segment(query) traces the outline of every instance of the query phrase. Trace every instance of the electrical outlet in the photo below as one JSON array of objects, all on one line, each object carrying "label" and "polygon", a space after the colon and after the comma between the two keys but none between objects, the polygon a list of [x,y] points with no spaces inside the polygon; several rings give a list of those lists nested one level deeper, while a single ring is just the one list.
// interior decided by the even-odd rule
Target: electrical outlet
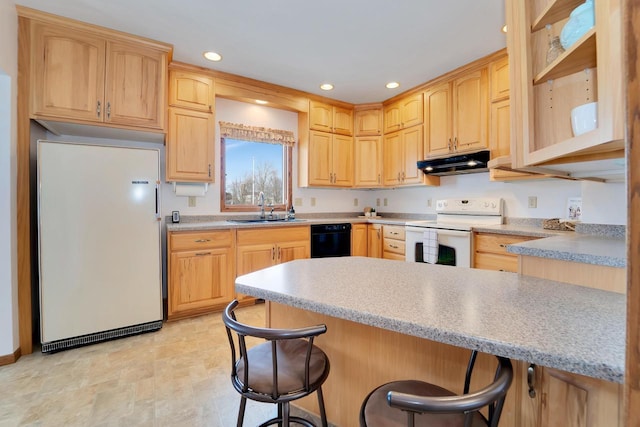
[{"label": "electrical outlet", "polygon": [[377,198],[376,201],[376,206],[379,207],[380,205],[380,198]]},{"label": "electrical outlet", "polygon": [[430,207],[428,208],[432,207],[432,199],[428,198],[430,199],[427,199],[427,207]]},{"label": "electrical outlet", "polygon": [[196,207],[196,197],[194,196],[189,196],[188,199],[188,206],[191,207]]},{"label": "electrical outlet", "polygon": [[316,205],[316,199],[315,197],[311,197],[310,202],[310,204],[312,207]]},{"label": "electrical outlet", "polygon": [[384,198],[384,203],[383,201],[385,207],[386,206],[388,205],[388,201],[387,198]]},{"label": "electrical outlet", "polygon": [[303,204],[303,199],[298,197],[294,199],[294,202],[296,206],[302,206]]},{"label": "electrical outlet", "polygon": [[537,197],[535,196],[529,196],[528,199],[528,207],[531,208],[537,208]]},{"label": "electrical outlet", "polygon": [[354,207],[357,207],[358,205],[358,198],[354,198]]}]

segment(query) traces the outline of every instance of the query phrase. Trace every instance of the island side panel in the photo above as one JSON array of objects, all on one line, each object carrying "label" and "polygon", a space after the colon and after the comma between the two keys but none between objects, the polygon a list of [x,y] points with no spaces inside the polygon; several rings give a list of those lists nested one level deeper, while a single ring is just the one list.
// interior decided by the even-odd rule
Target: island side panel
[{"label": "island side panel", "polygon": [[[361,403],[369,392],[380,385],[393,380],[416,379],[433,382],[460,394],[462,390],[469,350],[332,317],[267,301],[266,308],[269,327],[299,327],[320,324],[327,324],[327,333],[317,338],[316,344],[327,353],[331,364],[331,372],[323,388],[326,410],[330,422],[341,427],[357,427]],[[514,383],[508,395],[500,426],[516,426],[516,396],[522,376],[518,373],[522,365],[514,361],[515,376]],[[480,354],[472,384],[472,390],[490,383],[493,379],[495,364],[493,355]],[[293,403],[311,413],[318,414],[317,397],[313,395]]]}]

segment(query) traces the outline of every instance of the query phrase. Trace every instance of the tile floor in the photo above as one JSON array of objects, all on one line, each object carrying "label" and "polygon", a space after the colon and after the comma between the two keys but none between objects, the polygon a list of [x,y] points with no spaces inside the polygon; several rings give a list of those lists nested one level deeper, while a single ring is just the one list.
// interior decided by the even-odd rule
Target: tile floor
[{"label": "tile floor", "polygon": [[[0,427],[29,426],[197,426],[222,427],[235,426],[240,395],[233,389],[230,380],[230,350],[220,313],[189,319],[167,323],[159,331],[45,355],[38,352],[22,357],[14,364],[0,367]],[[244,426],[256,426],[275,414],[275,405],[248,402]],[[264,326],[264,304],[239,309],[238,320],[254,325]]]}]

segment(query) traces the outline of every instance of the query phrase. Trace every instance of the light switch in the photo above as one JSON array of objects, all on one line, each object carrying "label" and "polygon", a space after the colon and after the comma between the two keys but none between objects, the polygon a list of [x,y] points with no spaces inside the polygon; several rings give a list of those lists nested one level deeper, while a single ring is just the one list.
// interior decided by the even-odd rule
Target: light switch
[{"label": "light switch", "polygon": [[194,196],[189,196],[188,199],[188,206],[191,207],[196,207],[196,197]]},{"label": "light switch", "polygon": [[310,201],[311,199],[310,203],[312,207],[316,205],[316,199],[315,197],[311,197]]},{"label": "light switch", "polygon": [[535,196],[529,196],[528,199],[528,207],[531,208],[537,208],[537,197]]}]

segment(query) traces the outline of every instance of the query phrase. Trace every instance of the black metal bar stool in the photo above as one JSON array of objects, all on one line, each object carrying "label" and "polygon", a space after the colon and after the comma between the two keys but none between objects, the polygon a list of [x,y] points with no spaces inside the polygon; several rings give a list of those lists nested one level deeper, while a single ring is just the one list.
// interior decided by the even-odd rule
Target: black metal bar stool
[{"label": "black metal bar stool", "polygon": [[[289,415],[289,403],[317,391],[322,426],[327,427],[327,422],[321,386],[328,376],[330,368],[329,360],[325,353],[313,343],[315,337],[326,332],[326,325],[321,325],[296,329],[274,329],[249,326],[237,321],[234,311],[239,303],[236,299],[228,305],[223,313],[223,321],[226,327],[232,354],[232,367],[231,378],[233,386],[241,395],[237,426],[242,427],[247,398],[262,402],[274,403],[278,405],[278,415],[259,426],[264,427],[275,424],[286,426],[293,422],[309,427],[315,427],[312,423],[302,418]],[[262,338],[268,341],[248,349],[245,340],[246,336]],[[232,330],[237,338],[237,348]]]},{"label": "black metal bar stool", "polygon": [[[481,426],[497,427],[507,392],[514,376],[510,360],[497,356],[497,365],[494,382],[475,392],[469,393],[470,382],[477,355],[477,351],[472,351],[468,364],[465,379],[463,395],[458,395],[437,385],[415,380],[397,381],[385,384],[372,391],[363,402],[360,415],[360,427],[411,427],[418,426],[441,427],[472,427]],[[488,418],[478,411],[488,406]]]}]

